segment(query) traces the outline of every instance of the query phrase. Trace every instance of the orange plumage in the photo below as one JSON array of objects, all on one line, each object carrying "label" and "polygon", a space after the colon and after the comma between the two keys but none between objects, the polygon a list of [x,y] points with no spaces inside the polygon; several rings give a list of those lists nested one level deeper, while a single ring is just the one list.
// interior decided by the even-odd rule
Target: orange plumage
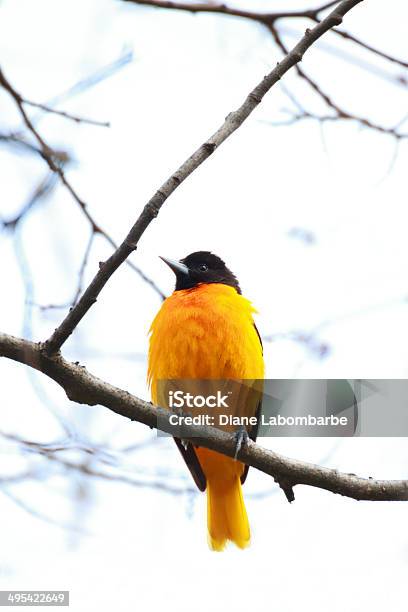
[{"label": "orange plumage", "polygon": [[[250,302],[237,292],[236,288],[219,282],[199,283],[192,287],[176,291],[164,301],[151,326],[149,354],[148,377],[153,402],[168,408],[166,397],[159,397],[158,381],[170,379],[261,379],[265,376],[261,344],[252,317],[254,310]],[[242,549],[249,544],[250,530],[242,494],[240,478],[245,466],[240,462],[204,448],[195,448],[196,452],[207,482],[207,504],[209,544],[215,550],[222,550],[229,539]],[[255,408],[249,408],[253,413]]]}]

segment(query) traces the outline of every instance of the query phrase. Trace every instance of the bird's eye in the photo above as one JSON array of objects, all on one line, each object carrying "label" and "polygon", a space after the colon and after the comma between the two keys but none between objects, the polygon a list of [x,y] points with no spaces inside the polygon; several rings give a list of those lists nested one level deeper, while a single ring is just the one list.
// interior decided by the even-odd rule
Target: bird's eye
[{"label": "bird's eye", "polygon": [[203,272],[206,272],[208,270],[208,266],[205,264],[200,264],[199,266],[199,270]]}]

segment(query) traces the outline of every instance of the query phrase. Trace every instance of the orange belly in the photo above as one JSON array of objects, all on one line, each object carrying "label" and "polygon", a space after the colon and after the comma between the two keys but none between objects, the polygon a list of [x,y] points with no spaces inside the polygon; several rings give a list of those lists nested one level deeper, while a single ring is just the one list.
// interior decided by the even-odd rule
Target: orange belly
[{"label": "orange belly", "polygon": [[150,341],[148,378],[154,395],[155,382],[160,379],[183,378],[219,378],[258,379],[264,377],[264,366],[260,341],[253,323],[252,315],[254,310],[250,302],[236,292],[234,288],[219,284],[207,284],[193,289],[174,292],[163,304],[152,324]]}]

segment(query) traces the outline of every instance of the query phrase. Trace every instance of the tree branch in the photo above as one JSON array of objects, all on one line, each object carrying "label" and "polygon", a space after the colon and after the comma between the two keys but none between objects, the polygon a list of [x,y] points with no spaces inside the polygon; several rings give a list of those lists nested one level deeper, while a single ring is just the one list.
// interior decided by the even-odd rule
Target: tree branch
[{"label": "tree branch", "polygon": [[365,49],[370,52],[386,60],[399,65],[404,68],[408,68],[408,62],[402,60],[384,52],[362,41],[353,35],[343,30],[340,30],[336,28],[333,28],[333,32],[345,39],[349,40]]},{"label": "tree branch", "polygon": [[[4,334],[0,334],[0,355],[36,369],[55,381],[63,388],[68,398],[77,403],[92,405],[102,405],[119,415],[144,424],[152,428],[156,428],[159,421],[161,431],[172,433],[172,427],[169,421],[170,412],[142,400],[94,376],[81,365],[68,362],[59,354],[51,357],[46,354],[42,345]],[[250,441],[240,449],[238,456],[239,460],[273,477],[280,485],[289,499],[293,499],[293,487],[301,484],[315,487],[358,500],[385,501],[408,501],[408,481],[400,480],[375,480],[371,478],[365,479],[352,474],[341,473],[336,470],[289,458],[269,450]],[[199,446],[211,449],[234,458],[236,445],[235,436],[212,427],[186,426],[183,430],[183,438]]]},{"label": "tree branch", "polygon": [[44,112],[51,114],[55,114],[75,122],[76,123],[84,123],[100,127],[110,127],[110,122],[104,121],[100,121],[89,118],[87,118],[72,114],[65,111],[55,109],[49,106],[44,104],[38,103],[22,98],[22,102],[25,104],[41,110]]},{"label": "tree branch", "polygon": [[26,203],[19,212],[9,219],[0,219],[0,224],[6,229],[13,231],[24,217],[29,213],[34,206],[48,196],[55,186],[56,178],[52,172],[48,172],[46,176],[42,179],[33,192]]},{"label": "tree branch", "polygon": [[343,0],[331,13],[311,30],[307,30],[304,36],[299,42],[284,58],[249,94],[243,103],[236,111],[229,113],[221,127],[189,157],[167,181],[162,185],[145,206],[141,214],[125,239],[119,247],[105,263],[101,265],[100,269],[76,305],[69,313],[45,344],[45,351],[50,355],[58,351],[84,316],[96,301],[101,291],[112,275],[118,268],[137,247],[138,242],[146,229],[159,212],[161,208],[167,199],[191,173],[195,171],[214,151],[219,146],[240,127],[262,100],[265,95],[282,77],[290,68],[298,64],[309,47],[325,33],[333,27],[341,23],[345,14],[363,0]]},{"label": "tree branch", "polygon": [[[157,8],[179,10],[194,13],[217,13],[232,17],[238,17],[257,22],[265,26],[272,35],[277,45],[286,55],[288,50],[283,48],[283,43],[277,29],[277,22],[282,19],[297,18],[309,19],[319,24],[321,13],[336,4],[338,0],[332,1],[313,9],[308,9],[297,11],[269,12],[247,11],[230,7],[224,4],[176,2],[159,0],[121,0],[125,2]],[[337,106],[315,81],[314,81],[297,66],[298,75],[307,81],[310,86],[325,102],[336,113],[331,117],[324,117],[325,121],[353,120],[366,127],[387,135],[394,136],[397,140],[407,138],[407,134],[398,133],[396,129],[384,127],[366,118],[344,111]],[[408,63],[382,51],[364,42],[346,31],[332,28],[333,32],[383,59],[408,69]],[[304,118],[312,118],[311,114],[299,116],[293,116],[292,121],[280,123],[279,125],[291,125]],[[396,77],[396,81],[402,84],[406,84],[405,77]]]},{"label": "tree branch", "polygon": [[[315,22],[319,22],[319,14],[328,9],[337,4],[338,0],[331,1],[316,8],[296,11],[267,12],[253,11],[248,11],[236,8],[230,7],[225,4],[193,3],[183,2],[177,2],[162,0],[122,0],[123,2],[163,9],[183,11],[195,14],[198,13],[214,13],[232,17],[237,17],[258,22],[264,25],[270,25],[282,19],[297,18],[309,19]],[[346,31],[333,28],[333,32],[342,37],[349,40],[370,52],[388,61],[398,64],[403,67],[408,69],[408,63],[402,60],[384,52],[361,40]]]},{"label": "tree branch", "polygon": [[[373,122],[370,119],[353,114],[343,109],[336,103],[332,99],[300,66],[296,65],[295,68],[299,77],[305,80],[309,85],[322,99],[329,108],[333,110],[335,114],[332,116],[331,120],[351,120],[381,133],[391,135],[398,140],[403,138],[407,138],[408,134],[399,132],[395,127],[388,128]],[[268,28],[272,35],[277,45],[284,55],[287,54],[288,51],[278,31],[274,25],[270,24]],[[318,119],[325,122],[331,118],[326,116],[320,118],[309,113],[305,113],[302,115],[297,115],[296,120],[311,118]]]},{"label": "tree branch", "polygon": [[250,11],[230,7],[225,4],[213,4],[202,2],[195,3],[160,0],[122,0],[123,2],[147,6],[155,8],[178,10],[191,13],[214,13],[243,18],[263,23],[271,23],[279,19],[286,18],[305,18],[316,19],[319,13],[329,8],[338,3],[338,0],[332,1],[314,9],[294,11],[266,12]]},{"label": "tree branch", "polygon": [[[24,104],[34,104],[28,102],[18,93],[5,76],[0,67],[0,85],[8,92],[15,102],[26,127],[31,133],[39,145],[38,152],[47,164],[50,170],[58,176],[64,186],[78,205],[90,224],[94,234],[100,234],[111,245],[113,249],[117,249],[117,245],[108,233],[97,223],[89,212],[86,203],[82,200],[66,177],[63,167],[64,162],[68,159],[61,159],[58,152],[52,149],[44,140],[25,111]],[[163,300],[165,297],[163,293],[152,279],[151,279],[140,269],[130,261],[126,263],[148,284],[156,291]],[[40,105],[35,105],[43,110],[46,109],[51,113],[51,108]]]}]

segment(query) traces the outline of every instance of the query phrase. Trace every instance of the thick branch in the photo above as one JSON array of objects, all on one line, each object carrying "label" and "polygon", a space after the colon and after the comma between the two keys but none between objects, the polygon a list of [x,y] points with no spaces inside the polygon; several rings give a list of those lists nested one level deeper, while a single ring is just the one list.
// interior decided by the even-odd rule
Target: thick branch
[{"label": "thick branch", "polygon": [[[48,356],[41,345],[0,333],[0,355],[32,367],[54,380],[63,388],[69,399],[77,403],[93,405],[102,405],[120,415],[144,424],[155,429],[160,418],[160,430],[171,433],[172,429],[169,419],[169,411],[154,406],[92,375],[82,366],[68,362],[60,355]],[[242,446],[238,454],[239,460],[271,476],[277,481],[291,499],[294,485],[302,484],[319,488],[358,500],[387,501],[397,501],[408,500],[408,481],[398,480],[382,480],[366,479],[309,463],[288,458],[250,442]],[[231,457],[235,455],[236,437],[212,427],[186,426],[182,437],[197,445],[211,449]]]},{"label": "thick branch", "polygon": [[237,130],[260,103],[265,95],[282,77],[288,70],[302,60],[304,54],[315,41],[333,27],[341,23],[344,15],[363,0],[343,0],[323,21],[315,26],[312,30],[308,30],[300,41],[268,75],[252,90],[243,103],[237,110],[229,114],[220,128],[185,161],[178,169],[159,189],[145,206],[141,214],[125,239],[119,247],[108,260],[104,263],[79,301],[47,341],[45,347],[46,352],[50,355],[58,351],[90,308],[96,301],[99,294],[111,276],[137,247],[138,242],[146,229],[159,212],[165,201],[189,175],[193,172],[232,134]]}]

